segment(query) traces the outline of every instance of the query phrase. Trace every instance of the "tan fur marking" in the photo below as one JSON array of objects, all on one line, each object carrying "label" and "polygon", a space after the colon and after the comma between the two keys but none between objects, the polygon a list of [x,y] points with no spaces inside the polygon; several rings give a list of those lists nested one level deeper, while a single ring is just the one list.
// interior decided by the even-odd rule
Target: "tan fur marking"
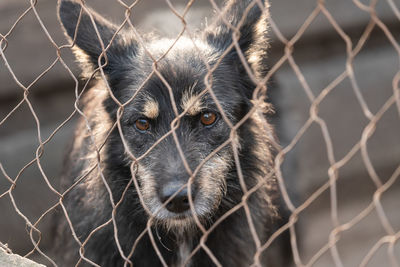
[{"label": "tan fur marking", "polygon": [[153,119],[157,118],[159,114],[159,107],[158,102],[153,99],[149,97],[147,97],[146,100],[142,114],[148,118]]},{"label": "tan fur marking", "polygon": [[194,116],[200,113],[204,108],[204,106],[202,102],[201,97],[197,97],[199,96],[195,94],[193,94],[192,90],[188,90],[190,91],[187,91],[183,94],[182,99],[181,105],[182,109],[187,110],[187,114],[191,116]]}]

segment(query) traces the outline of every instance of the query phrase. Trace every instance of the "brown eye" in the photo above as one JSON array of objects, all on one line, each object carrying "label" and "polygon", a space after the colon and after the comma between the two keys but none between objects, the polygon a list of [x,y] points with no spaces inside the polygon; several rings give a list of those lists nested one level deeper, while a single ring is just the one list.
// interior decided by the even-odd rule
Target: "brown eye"
[{"label": "brown eye", "polygon": [[138,119],[137,121],[136,119],[135,126],[138,130],[143,132],[144,131],[148,130],[150,125],[149,121],[146,119]]},{"label": "brown eye", "polygon": [[217,115],[215,113],[211,112],[206,112],[201,114],[201,118],[200,119],[202,124],[206,126],[210,126],[214,124],[217,118]]}]

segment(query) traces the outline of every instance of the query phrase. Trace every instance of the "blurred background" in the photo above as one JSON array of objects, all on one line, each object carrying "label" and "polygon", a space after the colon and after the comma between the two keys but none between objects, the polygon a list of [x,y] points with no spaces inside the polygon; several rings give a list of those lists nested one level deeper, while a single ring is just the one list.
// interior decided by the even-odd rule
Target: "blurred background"
[{"label": "blurred background", "polygon": [[[277,118],[274,122],[283,147],[288,145],[309,120],[309,125],[289,152],[283,165],[285,178],[297,206],[306,202],[306,208],[300,212],[297,231],[301,263],[316,266],[335,266],[330,250],[320,250],[327,246],[331,232],[336,226],[351,222],[338,236],[337,249],[344,266],[358,266],[380,239],[387,235],[394,235],[393,246],[386,242],[377,248],[367,266],[395,266],[393,255],[400,263],[400,181],[393,174],[400,164],[400,98],[394,101],[394,93],[400,94],[398,80],[393,80],[399,72],[400,48],[400,1],[378,0],[372,14],[359,8],[356,1],[344,0],[326,0],[321,12],[317,10],[317,0],[271,0],[271,15],[273,22],[269,65],[274,74],[270,83],[271,99],[276,106]],[[58,201],[57,195],[49,189],[44,177],[57,189],[65,145],[71,137],[76,116],[65,124],[45,145],[40,162],[42,171],[34,161],[39,143],[38,133],[44,142],[74,110],[75,92],[74,80],[57,58],[57,47],[67,43],[56,16],[56,0],[38,0],[33,11],[28,1],[1,0],[0,5],[0,35],[6,36],[2,43],[5,59],[0,56],[0,162],[9,177],[18,180],[12,194],[20,211],[33,223]],[[33,248],[25,222],[17,213],[8,194],[4,194],[12,185],[0,171],[0,242],[7,243],[14,253],[25,255]],[[183,27],[181,21],[173,14],[164,0],[141,1],[133,8],[132,21],[142,32],[156,31],[165,36],[175,37]],[[192,33],[212,18],[213,12],[210,2],[206,0],[196,0],[185,18]],[[123,22],[125,9],[116,1],[86,0],[86,4],[116,23]],[[338,223],[332,220],[332,186],[310,200],[313,193],[329,181],[330,160],[343,162],[337,172],[336,194]],[[367,29],[367,24],[373,28],[352,61],[354,80],[345,77],[331,87],[332,82],[345,72],[349,56],[346,44],[353,50]],[[37,226],[42,232],[41,248],[45,251],[51,246],[52,226],[50,211]],[[365,217],[357,217],[372,203],[374,194],[379,186],[372,178],[379,178],[381,185],[389,181],[387,189],[382,193],[379,212],[374,206]],[[311,94],[316,98],[322,93],[324,95],[317,109],[323,123],[310,122]],[[61,49],[61,56],[77,78],[80,72],[69,49]],[[364,158],[358,146],[371,118],[376,121],[372,126],[373,134],[363,145]],[[285,39],[289,40],[298,35],[292,49],[292,65],[285,57]],[[188,2],[183,0],[170,1],[181,13]],[[296,34],[311,14],[317,15],[308,27]],[[32,106],[23,101],[24,91],[17,83],[29,88],[28,98]],[[324,139],[323,128],[329,131],[329,139]],[[35,252],[31,257],[46,264]],[[42,27],[41,22],[51,37],[51,41]],[[5,58],[11,68],[13,75],[6,66]],[[386,102],[391,105],[381,111]],[[370,5],[370,1],[362,1],[363,4]],[[374,20],[378,25],[370,25]]]}]

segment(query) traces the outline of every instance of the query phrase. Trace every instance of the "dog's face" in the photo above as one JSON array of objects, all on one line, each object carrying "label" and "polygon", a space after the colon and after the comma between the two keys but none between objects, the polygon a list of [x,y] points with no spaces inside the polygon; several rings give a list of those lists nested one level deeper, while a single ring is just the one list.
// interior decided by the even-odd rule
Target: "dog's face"
[{"label": "dog's face", "polygon": [[[235,172],[232,142],[239,148],[240,138],[237,134],[232,134],[229,124],[234,125],[242,119],[251,107],[251,94],[255,86],[250,80],[235,48],[229,47],[232,43],[232,30],[221,22],[205,30],[202,37],[194,40],[182,36],[177,42],[166,40],[145,40],[141,43],[127,30],[116,33],[117,27],[106,21],[91,10],[92,18],[84,11],[80,17],[81,4],[62,0],[60,7],[60,18],[68,35],[72,38],[76,37],[75,51],[85,71],[90,74],[96,67],[98,62],[105,63],[104,59],[99,60],[102,50],[100,42],[92,22],[95,23],[105,48],[113,40],[106,53],[108,64],[102,67],[113,94],[119,102],[125,104],[123,113],[121,117],[122,137],[126,142],[132,155],[139,161],[136,175],[145,204],[157,221],[170,228],[193,225],[193,211],[199,219],[207,220],[219,206],[227,190],[227,177]],[[256,75],[262,75],[261,65],[266,47],[265,33],[266,29],[265,16],[259,6],[253,6],[240,28],[241,38],[239,44],[248,65],[252,67]],[[237,3],[231,2],[228,6],[227,17],[231,19],[233,24],[238,23],[247,1]],[[79,15],[80,21],[77,34],[75,32]],[[129,164],[134,161],[126,152]],[[115,114],[116,110],[109,108],[109,112]],[[160,59],[155,65],[152,59]],[[114,100],[110,97],[106,103]]]},{"label": "dog's face", "polygon": [[[134,99],[127,106],[122,117],[123,133],[130,146],[132,153],[137,157],[145,156],[139,161],[138,178],[142,187],[142,193],[148,207],[159,221],[182,224],[181,219],[191,215],[187,184],[191,173],[196,172],[190,187],[194,210],[199,218],[206,218],[217,208],[226,190],[226,178],[232,166],[233,157],[231,147],[228,145],[202,163],[216,149],[229,139],[230,135],[229,126],[223,117],[222,112],[233,125],[247,112],[248,100],[237,87],[240,83],[238,78],[239,73],[230,65],[222,66],[214,72],[212,83],[213,92],[221,107],[221,112],[204,83],[204,79],[208,72],[206,65],[198,55],[202,54],[208,58],[212,57],[210,48],[203,44],[203,51],[197,53],[190,41],[182,38],[158,65],[158,72],[166,80],[162,81],[157,75],[152,75]],[[123,94],[131,96],[148,76],[151,72],[151,62],[141,65],[141,72],[144,65],[148,65],[145,76],[134,81],[128,81],[122,87],[134,88],[129,93]],[[173,127],[175,131],[175,139],[172,133],[150,150],[154,143],[163,138]],[[162,204],[175,194],[178,194],[166,204],[165,208],[161,208]],[[133,70],[130,75],[134,76],[139,71]],[[157,55],[157,51],[152,50],[152,54]],[[212,66],[215,62],[206,62]],[[201,163],[203,167],[196,170]]]}]

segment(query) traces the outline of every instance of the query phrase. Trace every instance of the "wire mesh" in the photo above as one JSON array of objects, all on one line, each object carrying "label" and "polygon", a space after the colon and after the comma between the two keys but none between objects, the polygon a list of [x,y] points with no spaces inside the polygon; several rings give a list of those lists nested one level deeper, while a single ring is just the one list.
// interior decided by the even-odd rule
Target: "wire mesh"
[{"label": "wire mesh", "polygon": [[[134,99],[143,86],[127,101],[122,103],[115,97],[104,72],[102,58],[98,59],[100,77],[105,81],[108,93],[118,106],[117,119],[111,126],[104,140],[97,140],[90,119],[82,109],[82,95],[90,88],[90,82],[85,82],[82,91],[74,70],[63,60],[62,51],[71,49],[75,44],[58,45],[38,11],[39,1],[31,0],[6,33],[0,33],[0,54],[3,65],[11,76],[14,82],[21,90],[19,94],[22,99],[0,120],[0,128],[23,106],[27,106],[34,120],[38,145],[31,161],[20,169],[16,176],[7,174],[7,166],[0,163],[1,176],[7,181],[8,188],[0,193],[0,199],[10,198],[9,204],[24,221],[33,247],[24,257],[30,257],[35,253],[39,253],[47,264],[57,266],[57,262],[40,246],[42,233],[37,226],[59,207],[62,211],[62,215],[68,224],[74,238],[79,247],[80,260],[77,264],[85,262],[95,266],[99,265],[85,255],[85,246],[95,233],[100,231],[108,225],[112,225],[116,246],[126,265],[135,265],[131,258],[140,239],[148,235],[163,266],[168,266],[155,242],[152,229],[153,217],[149,218],[146,229],[142,232],[130,251],[123,251],[119,240],[117,223],[115,215],[130,187],[136,187],[143,208],[147,210],[136,175],[139,162],[167,137],[172,136],[177,148],[179,155],[190,178],[187,185],[190,189],[194,179],[206,161],[225,147],[231,145],[241,187],[244,193],[241,203],[227,212],[209,228],[205,227],[195,213],[193,201],[189,192],[189,200],[196,224],[203,234],[199,243],[193,249],[185,263],[200,249],[204,250],[216,266],[222,266],[213,252],[206,244],[207,238],[222,221],[243,207],[249,225],[252,239],[256,247],[253,266],[261,266],[260,257],[263,251],[268,250],[276,238],[286,231],[290,232],[291,251],[295,266],[314,266],[322,256],[330,253],[335,266],[347,266],[342,257],[337,245],[340,239],[351,229],[367,218],[371,213],[376,212],[385,233],[369,250],[357,265],[366,267],[379,249],[387,244],[387,258],[392,266],[400,266],[395,247],[400,237],[399,227],[390,220],[388,214],[398,211],[385,209],[382,200],[383,194],[394,186],[400,175],[400,164],[396,167],[389,179],[382,179],[372,161],[368,148],[369,140],[373,136],[379,122],[391,108],[395,108],[400,116],[400,69],[397,69],[392,81],[392,93],[375,113],[370,107],[355,75],[354,60],[362,52],[373,31],[380,31],[391,45],[400,61],[400,45],[395,35],[376,13],[377,0],[371,0],[369,5],[357,0],[347,2],[369,15],[370,19],[359,38],[355,40],[348,35],[326,6],[325,0],[315,0],[315,7],[294,35],[290,38],[286,38],[275,21],[273,12],[268,19],[271,33],[277,37],[275,43],[283,47],[284,54],[273,64],[265,77],[257,78],[240,49],[238,31],[252,5],[262,5],[261,1],[254,0],[244,12],[237,25],[230,24],[228,20],[222,19],[228,28],[233,29],[233,42],[227,50],[236,49],[249,76],[257,86],[253,95],[254,107],[236,124],[232,124],[214,93],[209,79],[219,62],[211,67],[203,57],[209,74],[204,80],[206,87],[203,93],[209,93],[230,129],[229,139],[207,157],[196,169],[192,170],[185,157],[176,131],[181,120],[187,111],[178,112],[178,104],[174,102],[173,89],[156,66],[171,50],[184,34],[190,38],[201,56],[201,50],[196,47],[195,37],[196,33],[187,26],[187,16],[194,2],[193,0],[187,2],[182,12],[177,10],[171,1],[165,0],[170,11],[181,21],[182,27],[171,46],[163,55],[157,58],[147,49],[142,37],[131,19],[131,14],[138,1],[129,4],[118,0],[106,5],[119,5],[125,9],[125,16],[112,40],[123,27],[129,27],[138,42],[145,50],[146,55],[153,61],[152,71],[143,84],[153,75],[157,76],[167,88],[171,99],[175,118],[170,125],[171,129],[144,154],[139,157],[135,157],[122,130],[121,119],[124,110]],[[290,213],[289,221],[273,233],[265,243],[261,241],[254,227],[254,223],[246,199],[264,184],[259,184],[253,188],[246,188],[239,158],[239,150],[236,131],[261,106],[260,96],[266,96],[267,85],[284,64],[288,64],[296,76],[309,102],[309,117],[286,146],[279,148],[279,144],[274,144],[278,152],[274,160],[274,174],[277,178],[280,192]],[[97,158],[82,176],[77,179],[71,187],[64,191],[58,190],[54,183],[47,175],[41,159],[46,152],[46,146],[76,116],[81,117],[85,123]],[[294,48],[319,16],[323,16],[345,45],[346,61],[343,70],[327,86],[317,93],[313,90],[294,55]],[[296,191],[287,187],[282,170],[285,156],[295,148],[309,129],[318,126],[325,144],[329,166],[326,172],[326,177],[321,177],[322,185],[300,203],[296,203],[287,191]],[[15,29],[29,13],[35,17],[57,57],[51,64],[30,83],[22,82],[14,70],[7,57],[8,41],[16,33]],[[338,85],[347,79],[350,81],[352,91],[367,122],[358,139],[344,156],[338,158],[327,122],[320,114],[320,105],[334,92]],[[61,64],[75,84],[75,102],[69,104],[74,107],[73,112],[45,138],[43,134],[40,120],[30,98],[31,88],[48,74],[56,64]],[[97,172],[107,191],[112,211],[106,222],[93,229],[84,241],[77,235],[64,202],[64,197],[80,183],[84,182],[87,175],[93,171]],[[375,188],[367,206],[355,216],[348,220],[341,220],[338,215],[339,195],[337,184],[340,170],[348,164],[357,153],[361,153],[363,163]],[[302,255],[301,242],[301,227],[295,228],[301,214],[329,190],[330,215],[333,228],[328,234],[328,241],[306,261]],[[132,178],[124,189],[120,199],[115,199],[102,168],[100,157],[110,134],[114,129],[118,129],[126,153],[132,162],[130,166]],[[38,167],[41,177],[49,189],[59,199],[54,203],[48,203],[48,209],[37,218],[31,218],[22,211],[14,196],[15,191],[25,170],[34,165]],[[391,0],[386,0],[396,18],[400,20],[398,4]],[[217,2],[210,0],[210,4],[223,19],[223,10]],[[102,38],[95,25],[104,55],[110,45],[101,42]],[[82,1],[82,10],[90,14],[93,25],[95,24],[87,5]],[[297,155],[304,158],[308,155]]]}]

